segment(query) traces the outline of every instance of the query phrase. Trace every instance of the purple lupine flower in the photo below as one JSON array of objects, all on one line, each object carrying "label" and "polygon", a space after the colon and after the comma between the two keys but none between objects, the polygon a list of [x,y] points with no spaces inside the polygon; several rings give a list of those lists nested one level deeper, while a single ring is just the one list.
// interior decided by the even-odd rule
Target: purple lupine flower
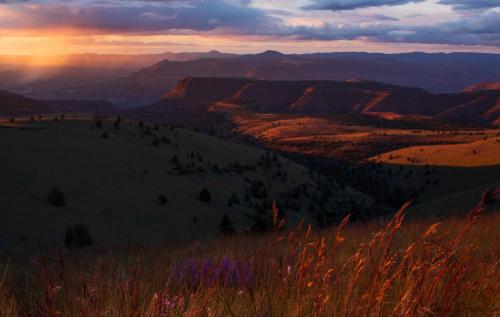
[{"label": "purple lupine flower", "polygon": [[216,265],[214,261],[211,259],[203,259],[200,263],[200,270],[202,281],[202,286],[209,288],[214,287],[217,282],[216,278],[214,273],[216,269]]},{"label": "purple lupine flower", "polygon": [[243,288],[247,288],[250,287],[252,279],[253,278],[252,271],[249,265],[245,263],[240,263],[238,271],[238,285]]},{"label": "purple lupine flower", "polygon": [[251,268],[248,264],[235,261],[225,256],[217,263],[211,259],[204,258],[198,262],[191,258],[181,264],[174,266],[170,274],[171,280],[174,284],[181,285],[186,285],[193,288],[205,287],[210,288],[219,285],[225,287],[247,288],[251,285],[252,279],[252,272]]}]

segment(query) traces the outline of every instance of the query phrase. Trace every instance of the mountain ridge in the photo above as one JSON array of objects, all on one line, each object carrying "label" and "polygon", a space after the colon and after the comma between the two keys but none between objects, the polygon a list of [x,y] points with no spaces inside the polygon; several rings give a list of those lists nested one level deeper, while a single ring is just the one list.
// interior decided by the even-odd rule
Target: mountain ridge
[{"label": "mountain ridge", "polygon": [[205,78],[187,77],[177,83],[174,89],[157,102],[132,112],[136,115],[140,115],[142,111],[153,111],[159,114],[164,110],[175,111],[180,115],[183,111],[214,112],[227,110],[228,106],[233,110],[267,113],[280,113],[318,115],[352,114],[396,118],[402,116],[418,115],[443,118],[459,121],[487,124],[493,124],[500,115],[497,109],[500,97],[500,92],[488,91],[454,94],[432,94],[422,89],[405,87],[370,81],[270,81],[245,78]]},{"label": "mountain ridge", "polygon": [[[337,53],[285,54],[274,51],[267,51],[262,53],[238,55],[216,52],[173,58],[163,56],[144,66],[129,72],[122,69],[99,76],[99,82],[91,81],[76,70],[48,81],[38,81],[28,84],[18,83],[11,88],[6,82],[1,87],[16,91],[27,91],[30,97],[48,99],[60,98],[71,99],[101,99],[110,101],[123,108],[134,108],[153,103],[175,86],[179,80],[188,76],[197,77],[242,77],[266,80],[350,80],[356,78],[389,83],[401,86],[422,88],[434,93],[457,93],[469,86],[484,81],[496,82],[500,77],[500,54],[463,53],[445,54],[412,53],[396,54],[368,53]],[[71,80],[76,76],[79,80]]]}]

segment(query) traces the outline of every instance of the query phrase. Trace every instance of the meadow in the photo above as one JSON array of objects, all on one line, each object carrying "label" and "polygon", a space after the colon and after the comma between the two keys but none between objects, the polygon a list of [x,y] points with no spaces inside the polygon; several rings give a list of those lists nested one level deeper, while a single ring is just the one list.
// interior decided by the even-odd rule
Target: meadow
[{"label": "meadow", "polygon": [[273,207],[274,231],[264,235],[240,235],[181,245],[111,249],[89,249],[81,251],[54,250],[30,256],[31,262],[22,253],[2,262],[3,274],[0,284],[0,315],[5,317],[32,316],[315,316],[497,316],[500,310],[499,230],[500,214],[485,211],[500,192],[496,190],[485,193],[480,203],[466,217],[410,222],[403,221],[407,204],[398,211],[390,221],[350,225],[348,216],[339,226],[317,232],[304,225],[286,229],[277,216],[278,210]]},{"label": "meadow", "polygon": [[[443,121],[408,117],[397,120],[383,120],[345,115],[323,116],[315,116],[299,114],[286,114],[250,113],[243,111],[234,111],[228,114],[237,127],[236,132],[236,138],[246,137],[277,151],[288,153],[299,153],[336,160],[340,159],[358,162],[393,151],[414,147],[427,146],[458,145],[453,150],[461,155],[475,147],[477,152],[484,149],[492,150],[499,147],[495,140],[500,134],[500,130],[496,128],[472,127]],[[474,166],[489,164],[498,164],[498,156],[476,162]],[[482,142],[485,137],[490,141]],[[395,157],[392,163],[399,161]],[[464,149],[459,146],[467,144]]]}]

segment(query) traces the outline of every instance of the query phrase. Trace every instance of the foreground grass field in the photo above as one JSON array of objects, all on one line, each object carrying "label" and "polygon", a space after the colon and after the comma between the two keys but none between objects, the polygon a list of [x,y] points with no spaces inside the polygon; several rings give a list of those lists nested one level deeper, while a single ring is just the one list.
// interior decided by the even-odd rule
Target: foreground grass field
[{"label": "foreground grass field", "polygon": [[500,253],[499,238],[500,214],[485,212],[484,208],[499,194],[499,189],[484,196],[482,201],[467,217],[447,219],[438,224],[431,221],[404,223],[405,205],[388,224],[378,223],[349,225],[347,217],[339,227],[315,233],[307,226],[290,231],[279,230],[280,224],[275,220],[276,232],[260,236],[240,236],[174,247],[149,247],[115,250],[88,250],[81,252],[51,252],[32,257],[32,263],[21,257],[4,262],[3,269],[4,273],[0,283],[0,315],[7,317],[30,316],[293,316],[498,316],[500,309]]}]

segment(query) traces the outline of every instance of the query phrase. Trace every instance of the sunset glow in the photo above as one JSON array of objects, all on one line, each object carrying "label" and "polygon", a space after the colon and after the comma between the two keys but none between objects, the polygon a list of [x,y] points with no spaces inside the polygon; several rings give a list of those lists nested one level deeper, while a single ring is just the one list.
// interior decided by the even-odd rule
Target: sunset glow
[{"label": "sunset glow", "polygon": [[498,52],[500,43],[500,11],[497,1],[421,0],[351,1],[331,0],[259,1],[228,0],[152,1],[129,1],[115,0],[104,2],[90,0],[35,0],[31,1],[6,1],[0,3],[0,55],[37,55],[31,63],[43,65],[64,62],[61,58],[47,55],[61,55],[77,53],[128,54],[192,51],[206,51],[211,49],[239,53],[258,52],[268,48],[292,53],[318,51],[366,51],[389,52],[416,51],[459,51]]}]

